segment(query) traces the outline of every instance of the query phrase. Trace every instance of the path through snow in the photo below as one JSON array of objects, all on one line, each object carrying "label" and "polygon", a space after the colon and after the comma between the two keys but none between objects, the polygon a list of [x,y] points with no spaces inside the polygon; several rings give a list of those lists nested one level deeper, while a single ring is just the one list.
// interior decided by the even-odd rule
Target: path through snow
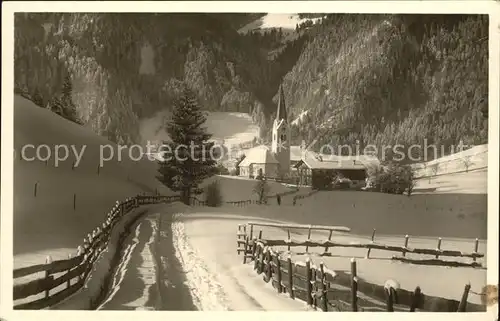
[{"label": "path through snow", "polygon": [[228,310],[221,285],[217,281],[216,276],[211,274],[204,263],[190,245],[184,234],[183,224],[173,223],[171,214],[154,213],[145,218],[136,226],[135,231],[127,239],[125,248],[122,254],[122,259],[113,276],[109,294],[98,310],[135,310],[139,309],[158,310],[176,310],[187,311],[200,310],[221,311]]},{"label": "path through snow", "polygon": [[134,232],[127,238],[121,261],[112,279],[111,289],[105,301],[100,305],[99,310],[139,310],[216,311],[303,310],[308,309],[302,302],[294,301],[283,295],[277,295],[276,290],[268,286],[254,272],[250,264],[242,264],[241,257],[235,254],[235,243],[227,244],[227,233],[235,234],[232,229],[222,231],[215,229],[206,230],[200,235],[198,229],[187,232],[185,222],[189,223],[190,209],[177,203],[176,212],[181,214],[171,215],[172,209],[159,212],[153,212],[138,224]]}]

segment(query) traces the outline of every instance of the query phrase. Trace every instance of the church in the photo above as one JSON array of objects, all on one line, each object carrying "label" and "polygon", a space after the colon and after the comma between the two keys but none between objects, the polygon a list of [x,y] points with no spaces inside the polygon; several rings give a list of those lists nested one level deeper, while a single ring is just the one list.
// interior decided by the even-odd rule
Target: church
[{"label": "church", "polygon": [[340,175],[351,180],[356,185],[363,184],[367,176],[367,168],[369,164],[379,164],[378,159],[368,155],[354,155],[350,156],[326,155],[307,150],[304,145],[300,146],[290,146],[290,128],[282,85],[280,86],[277,110],[272,129],[272,146],[260,145],[245,152],[245,158],[239,163],[239,176],[250,178],[256,178],[261,170],[266,178],[276,179],[295,177],[300,185],[311,186],[318,189],[330,189],[334,176]]},{"label": "church", "polygon": [[272,132],[272,141],[271,146],[261,145],[255,147],[245,152],[245,157],[239,165],[239,176],[255,178],[261,170],[264,176],[270,178],[280,178],[288,176],[291,168],[290,155],[290,130],[284,96],[283,88],[280,85],[279,94],[279,99],[277,108],[276,117],[273,123]]}]

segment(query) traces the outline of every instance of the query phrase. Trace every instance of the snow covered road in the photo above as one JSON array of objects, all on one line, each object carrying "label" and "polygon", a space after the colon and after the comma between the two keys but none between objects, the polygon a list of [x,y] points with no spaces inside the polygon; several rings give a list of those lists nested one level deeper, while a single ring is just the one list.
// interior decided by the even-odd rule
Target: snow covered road
[{"label": "snow covered road", "polygon": [[136,226],[135,231],[127,238],[121,261],[114,274],[110,288],[110,292],[98,310],[132,310],[139,309],[162,310],[176,310],[191,311],[200,309],[195,304],[187,283],[182,266],[177,258],[174,248],[173,237],[171,232],[172,216],[165,214],[155,213],[148,216]]},{"label": "snow covered road", "polygon": [[234,228],[227,228],[227,224],[236,226],[242,218],[226,218],[224,229],[211,228],[206,230],[202,227],[215,224],[197,216],[189,209],[182,210],[183,205],[175,204],[176,212],[181,214],[172,215],[172,208],[153,212],[138,224],[126,241],[122,255],[122,259],[113,276],[109,292],[104,302],[100,305],[99,310],[138,310],[219,311],[244,310],[248,311],[277,310],[307,310],[302,302],[294,301],[283,295],[277,295],[275,290],[265,285],[260,278],[254,273],[250,264],[242,265],[241,256],[236,255],[236,249],[234,241],[229,244],[228,239],[234,240]]}]

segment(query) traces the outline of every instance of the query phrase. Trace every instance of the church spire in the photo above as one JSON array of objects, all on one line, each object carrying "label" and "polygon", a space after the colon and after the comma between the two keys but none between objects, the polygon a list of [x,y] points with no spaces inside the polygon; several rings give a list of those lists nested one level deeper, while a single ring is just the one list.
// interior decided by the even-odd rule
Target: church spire
[{"label": "church spire", "polygon": [[282,85],[280,85],[279,92],[279,98],[277,110],[276,118],[278,121],[282,119],[284,119],[286,122],[287,120],[287,114],[285,102],[284,94]]}]

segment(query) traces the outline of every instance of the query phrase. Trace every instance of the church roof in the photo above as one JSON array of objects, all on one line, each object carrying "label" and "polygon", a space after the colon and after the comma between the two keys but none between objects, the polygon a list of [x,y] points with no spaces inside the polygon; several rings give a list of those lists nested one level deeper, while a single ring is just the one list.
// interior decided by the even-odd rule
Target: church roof
[{"label": "church roof", "polygon": [[279,120],[283,119],[287,121],[287,114],[285,102],[285,99],[282,85],[280,85],[279,92],[279,98],[276,116],[276,119]]},{"label": "church roof", "polygon": [[243,161],[238,166],[243,167],[253,164],[277,164],[279,163],[274,156],[269,147],[263,145],[259,145],[247,151],[245,154],[246,155]]}]

